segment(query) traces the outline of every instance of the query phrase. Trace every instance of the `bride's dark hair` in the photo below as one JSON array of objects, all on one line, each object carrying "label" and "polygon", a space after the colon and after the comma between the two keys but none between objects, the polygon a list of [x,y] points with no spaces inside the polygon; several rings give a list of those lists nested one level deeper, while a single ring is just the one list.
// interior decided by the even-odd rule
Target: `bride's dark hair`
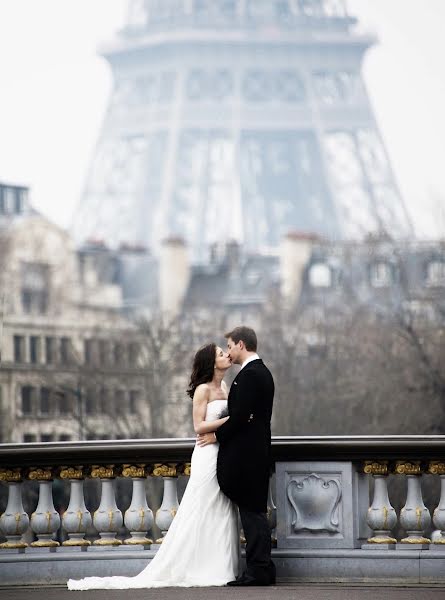
[{"label": "bride's dark hair", "polygon": [[203,346],[196,352],[193,362],[193,366],[188,389],[187,390],[187,394],[193,399],[196,388],[201,384],[210,382],[213,378],[216,353],[216,343],[211,343]]}]

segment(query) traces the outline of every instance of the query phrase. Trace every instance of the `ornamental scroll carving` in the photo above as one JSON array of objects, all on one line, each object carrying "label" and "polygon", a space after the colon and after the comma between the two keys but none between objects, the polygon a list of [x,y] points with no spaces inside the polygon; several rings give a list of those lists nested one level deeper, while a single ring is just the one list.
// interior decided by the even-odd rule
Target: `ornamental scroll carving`
[{"label": "ornamental scroll carving", "polygon": [[313,473],[303,479],[290,481],[287,487],[287,496],[293,508],[293,514],[292,527],[295,532],[299,532],[303,530],[316,531],[326,531],[332,533],[339,533],[338,507],[341,497],[341,489],[338,480],[334,479],[325,479]]}]

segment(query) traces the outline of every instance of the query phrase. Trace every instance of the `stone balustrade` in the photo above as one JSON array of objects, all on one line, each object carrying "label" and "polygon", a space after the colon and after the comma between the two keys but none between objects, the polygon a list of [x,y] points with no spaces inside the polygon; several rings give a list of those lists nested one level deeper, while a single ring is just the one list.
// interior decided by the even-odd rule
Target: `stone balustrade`
[{"label": "stone balustrade", "polygon": [[[337,436],[333,437],[277,437],[273,439],[274,474],[271,479],[268,514],[278,575],[282,580],[365,581],[371,578],[381,581],[445,582],[445,436]],[[193,439],[162,439],[36,444],[0,444],[0,480],[5,486],[0,497],[0,582],[10,585],[17,583],[63,583],[68,578],[88,575],[135,574],[154,556],[175,516],[181,495],[190,472],[190,460],[194,443]],[[100,491],[94,506],[85,501],[85,486],[95,483]],[[157,485],[158,502],[149,507],[147,491]],[[68,496],[67,506],[61,506],[53,492],[56,487]],[[127,502],[119,496],[119,482],[127,482]]]}]

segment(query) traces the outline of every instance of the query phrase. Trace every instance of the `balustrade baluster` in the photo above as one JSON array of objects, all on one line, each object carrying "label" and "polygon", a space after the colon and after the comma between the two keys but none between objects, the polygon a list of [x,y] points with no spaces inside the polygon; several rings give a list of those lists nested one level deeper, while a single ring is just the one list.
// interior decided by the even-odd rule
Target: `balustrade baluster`
[{"label": "balustrade baluster", "polygon": [[373,501],[367,512],[367,522],[369,526],[373,531],[374,535],[368,539],[364,547],[372,547],[381,548],[385,547],[389,549],[395,548],[396,540],[391,534],[391,530],[397,525],[397,515],[389,500],[387,487],[388,461],[365,461],[364,469],[364,473],[373,476],[374,482],[374,490]]},{"label": "balustrade baluster", "polygon": [[98,509],[94,512],[93,519],[93,523],[101,538],[94,541],[92,545],[99,546],[114,546],[122,544],[121,540],[116,538],[118,530],[122,527],[123,521],[122,513],[118,508],[116,504],[113,482],[118,473],[118,469],[114,465],[96,466],[92,466],[91,477],[100,479],[101,483],[101,500]]},{"label": "balustrade baluster", "polygon": [[153,476],[162,477],[164,484],[163,497],[161,506],[156,513],[155,521],[162,533],[162,537],[156,540],[156,544],[161,544],[176,514],[179,505],[177,491],[177,478],[178,472],[176,463],[162,464],[158,463],[154,465]]},{"label": "balustrade baluster", "polygon": [[70,483],[70,502],[62,518],[62,526],[68,534],[69,539],[63,542],[62,546],[89,546],[91,543],[83,537],[92,523],[91,515],[85,506],[83,486],[83,466],[75,467],[62,467],[60,473],[61,479],[68,479]]},{"label": "balustrade baluster", "polygon": [[31,529],[36,534],[38,539],[30,544],[33,547],[56,547],[60,545],[59,542],[53,539],[60,526],[61,521],[59,513],[55,509],[53,501],[52,488],[52,468],[32,468],[28,475],[28,479],[38,481],[39,485],[39,497],[38,504],[35,511],[31,514]]},{"label": "balustrade baluster", "polygon": [[22,534],[26,532],[29,526],[29,516],[24,510],[22,500],[22,478],[20,468],[13,469],[0,469],[0,481],[5,482],[8,487],[8,500],[6,509],[0,518],[0,528],[8,541],[0,544],[0,548],[11,549],[21,549],[28,546],[27,542],[22,541]]},{"label": "balustrade baluster", "polygon": [[431,517],[429,511],[426,507],[423,502],[421,486],[421,471],[420,461],[404,462],[406,461],[397,461],[395,469],[396,473],[406,475],[407,481],[407,497],[405,505],[401,510],[400,517],[400,522],[402,526],[407,532],[408,536],[402,539],[396,548],[419,549],[427,549],[432,541],[424,536],[425,529],[429,527],[431,522]]},{"label": "balustrade baluster", "polygon": [[433,515],[433,521],[434,525],[440,532],[440,536],[432,540],[433,544],[445,545],[445,462],[437,461],[431,461],[428,468],[429,473],[440,476],[441,486],[441,493],[439,503],[435,509]]},{"label": "balustrade baluster", "polygon": [[125,525],[130,532],[131,536],[123,542],[130,545],[136,544],[149,545],[153,543],[151,539],[145,536],[150,528],[151,529],[154,520],[152,511],[147,504],[145,486],[145,482],[149,470],[145,464],[130,465],[126,464],[123,468],[122,475],[127,478],[131,477],[133,482],[132,498],[131,503],[124,516],[124,521]]}]

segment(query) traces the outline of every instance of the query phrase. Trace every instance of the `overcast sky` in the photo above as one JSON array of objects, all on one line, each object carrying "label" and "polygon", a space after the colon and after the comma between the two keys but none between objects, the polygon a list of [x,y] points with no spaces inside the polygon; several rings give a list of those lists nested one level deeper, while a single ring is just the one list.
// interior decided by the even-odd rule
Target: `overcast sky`
[{"label": "overcast sky", "polygon": [[[0,0],[0,181],[31,185],[33,205],[63,226],[68,226],[80,194],[105,110],[111,86],[110,72],[106,62],[96,54],[98,45],[111,37],[124,21],[126,0]],[[445,37],[443,33],[445,22],[445,0],[347,0],[351,13],[359,17],[363,28],[379,33],[380,44],[368,52],[364,67],[364,75],[379,124],[403,195],[420,237],[445,236]]]}]

